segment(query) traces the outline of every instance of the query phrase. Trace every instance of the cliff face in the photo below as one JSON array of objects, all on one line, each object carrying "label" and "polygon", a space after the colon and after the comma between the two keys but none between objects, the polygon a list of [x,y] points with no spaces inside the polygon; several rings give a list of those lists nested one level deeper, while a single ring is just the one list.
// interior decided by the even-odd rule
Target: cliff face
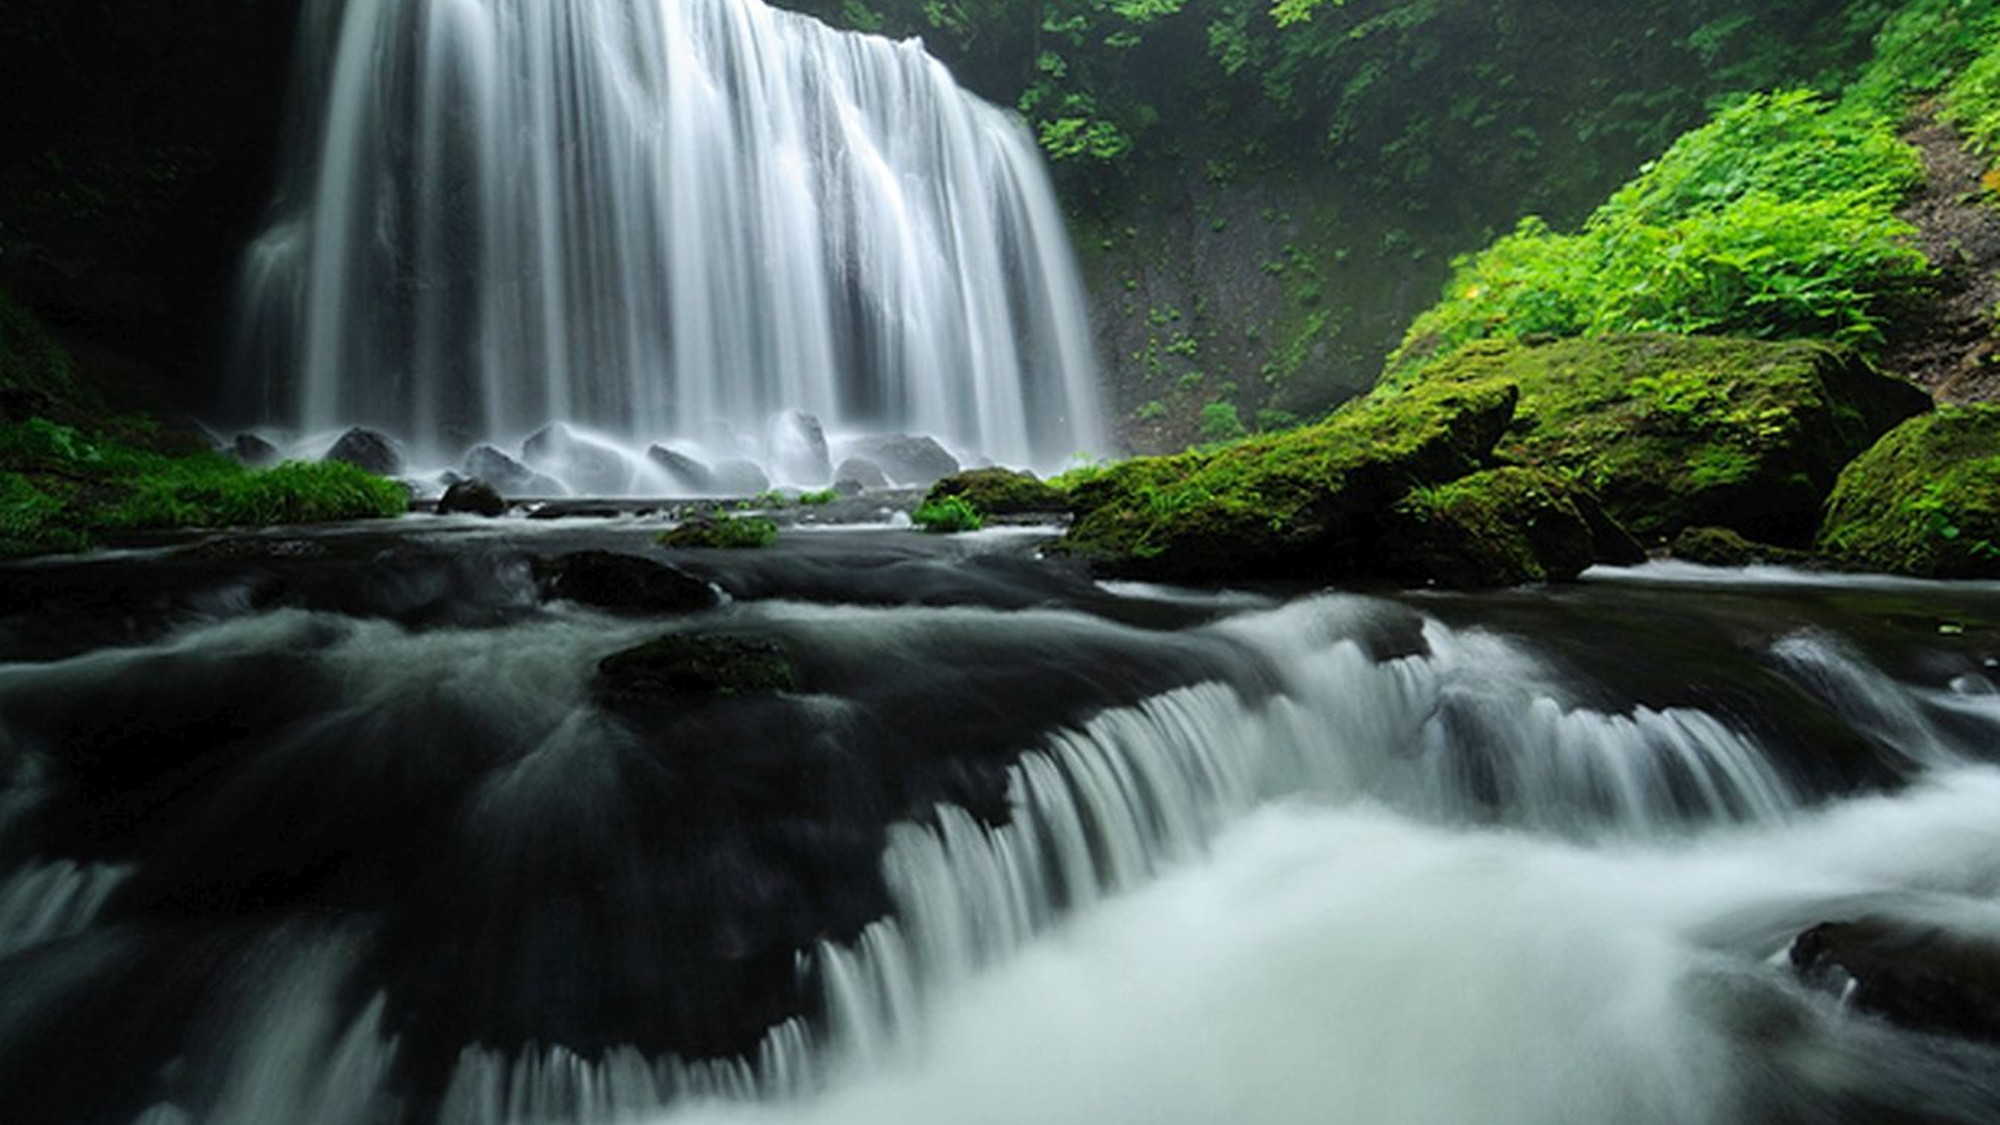
[{"label": "cliff face", "polygon": [[45,319],[90,376],[162,389],[169,404],[198,409],[211,391],[242,247],[270,202],[299,0],[12,0],[0,10],[0,261],[0,284]]}]

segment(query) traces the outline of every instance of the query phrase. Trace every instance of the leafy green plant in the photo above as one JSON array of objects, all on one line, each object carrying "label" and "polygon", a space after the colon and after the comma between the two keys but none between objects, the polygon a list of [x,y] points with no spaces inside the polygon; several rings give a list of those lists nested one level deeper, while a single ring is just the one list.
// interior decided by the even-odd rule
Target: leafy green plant
[{"label": "leafy green plant", "polygon": [[762,517],[718,513],[712,516],[691,519],[661,534],[657,540],[662,546],[673,548],[722,549],[741,550],[766,548],[775,543],[779,535],[779,527],[775,521]]},{"label": "leafy green plant", "polygon": [[956,533],[980,530],[984,525],[984,517],[976,506],[961,496],[949,496],[933,501],[927,501],[912,514],[912,522],[924,531],[934,533]]},{"label": "leafy green plant", "polygon": [[1237,440],[1247,435],[1247,431],[1235,406],[1230,402],[1216,401],[1202,406],[1199,423],[1201,439],[1206,442],[1223,442]]},{"label": "leafy green plant", "polygon": [[829,488],[802,493],[797,499],[800,504],[806,506],[823,506],[834,503],[840,499],[841,495],[837,489]]}]

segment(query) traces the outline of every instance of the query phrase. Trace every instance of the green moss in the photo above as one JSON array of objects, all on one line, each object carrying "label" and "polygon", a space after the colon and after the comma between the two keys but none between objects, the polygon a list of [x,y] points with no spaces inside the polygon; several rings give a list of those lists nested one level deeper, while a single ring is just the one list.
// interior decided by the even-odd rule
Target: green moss
[{"label": "green moss", "polygon": [[288,464],[257,472],[213,451],[173,457],[36,417],[25,422],[0,423],[0,477],[8,482],[0,494],[0,553],[12,555],[84,549],[108,533],[154,529],[264,525],[388,517],[406,512],[410,496],[402,486],[340,463]]},{"label": "green moss", "polygon": [[1822,559],[1809,552],[1754,542],[1726,528],[1700,527],[1683,530],[1672,542],[1671,551],[1673,558],[1702,565],[1718,567],[1743,567],[1755,564],[1806,567],[1822,564]]},{"label": "green moss", "polygon": [[977,506],[961,495],[948,495],[938,499],[927,499],[912,515],[912,522],[926,533],[949,534],[981,530],[984,525],[984,517]]},{"label": "green moss", "polygon": [[1385,540],[1386,569],[1397,576],[1461,588],[1572,580],[1595,560],[1593,533],[1571,486],[1547,473],[1509,466],[1475,474],[1442,485],[1416,487],[1395,506],[1391,529]]},{"label": "green moss", "polygon": [[1368,560],[1360,525],[1416,485],[1446,481],[1480,468],[1513,411],[1516,395],[1512,385],[1489,382],[1463,385],[1441,383],[1355,402],[1317,425],[1169,457],[1135,458],[1073,483],[1069,493],[1078,517],[1058,549],[1089,559],[1102,570],[1135,575],[1182,578],[1300,574],[1330,577],[1365,572]]},{"label": "green moss", "polygon": [[804,492],[797,498],[800,504],[806,506],[825,506],[835,502],[842,497],[837,489],[829,488],[824,490]]},{"label": "green moss", "polygon": [[710,549],[759,549],[771,546],[778,539],[779,529],[775,521],[766,518],[750,516],[735,516],[724,513],[690,519],[660,535],[657,540],[660,545],[671,548]]},{"label": "green moss", "polygon": [[104,406],[100,398],[79,379],[73,359],[57,344],[37,320],[4,292],[0,292],[0,419],[51,416],[74,423],[88,416],[101,416]]},{"label": "green moss", "polygon": [[1819,535],[1819,548],[1847,564],[1886,572],[1925,577],[2000,577],[2000,406],[1950,407],[1902,424],[1856,460],[1840,476]]},{"label": "green moss", "polygon": [[1520,406],[1497,451],[1504,459],[1556,473],[1594,493],[1617,520],[1646,542],[1668,538],[1687,526],[1724,525],[1758,540],[1801,545],[1812,537],[1822,503],[1844,465],[1892,425],[1928,407],[1928,398],[1912,386],[1874,373],[1849,353],[1820,345],[1648,334],[1577,339],[1538,345],[1478,343],[1394,386],[1476,387],[1499,383],[1519,388]]},{"label": "green moss", "polygon": [[961,497],[980,513],[990,515],[1060,512],[1069,509],[1069,501],[1062,491],[1042,481],[1032,473],[1001,468],[984,468],[965,471],[945,478],[934,484],[925,497],[925,507],[940,504],[951,497]]}]

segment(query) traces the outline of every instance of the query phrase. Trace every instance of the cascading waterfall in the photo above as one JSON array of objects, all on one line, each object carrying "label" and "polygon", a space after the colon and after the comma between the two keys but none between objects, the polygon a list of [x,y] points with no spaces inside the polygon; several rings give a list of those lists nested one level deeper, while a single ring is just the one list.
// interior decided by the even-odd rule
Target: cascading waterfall
[{"label": "cascading waterfall", "polygon": [[720,456],[742,452],[730,435],[758,436],[780,411],[809,413],[834,433],[911,431],[1004,463],[1047,466],[1101,446],[1090,338],[1076,269],[1038,150],[1018,119],[965,93],[921,46],[848,33],[746,0],[314,0],[306,12],[300,102],[311,109],[272,225],[247,256],[240,341],[240,413],[305,434],[363,423],[405,438],[423,455],[452,460],[476,440],[513,441],[553,421],[573,422],[636,443],[679,438]]}]

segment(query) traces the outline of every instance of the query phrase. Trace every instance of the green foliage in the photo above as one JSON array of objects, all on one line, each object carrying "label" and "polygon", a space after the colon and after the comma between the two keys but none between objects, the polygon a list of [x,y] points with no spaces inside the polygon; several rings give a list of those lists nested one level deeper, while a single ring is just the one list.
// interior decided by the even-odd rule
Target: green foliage
[{"label": "green foliage", "polygon": [[1874,39],[1874,56],[1847,91],[1847,99],[1855,105],[1896,117],[1906,112],[1917,98],[1941,91],[1971,60],[1989,50],[2000,36],[2000,3],[1995,0],[1904,0],[1887,17]]},{"label": "green foliage", "polygon": [[1840,476],[1819,535],[1819,548],[1847,563],[1893,573],[1938,578],[2000,577],[2000,406],[1949,407],[1904,423],[1852,463]]},{"label": "green foliage", "polygon": [[1237,408],[1231,403],[1218,401],[1208,403],[1202,407],[1199,420],[1199,432],[1203,442],[1223,442],[1236,440],[1246,436],[1248,432],[1241,419]]},{"label": "green foliage", "polygon": [[1990,156],[2000,151],[2000,34],[1996,34],[1992,47],[1966,67],[1952,82],[1945,95],[1943,116],[1965,134],[1975,149]]},{"label": "green foliage", "polygon": [[1027,472],[993,467],[969,470],[947,477],[935,483],[926,495],[925,505],[940,504],[951,498],[960,498],[981,516],[1060,512],[1069,508],[1065,493]]},{"label": "green foliage", "polygon": [[985,525],[984,517],[978,508],[963,496],[950,495],[936,500],[927,499],[912,515],[913,523],[926,532],[944,534],[977,531]]},{"label": "green foliage", "polygon": [[217,452],[172,457],[36,417],[27,421],[0,425],[0,554],[83,549],[107,533],[149,529],[267,525],[387,517],[407,511],[409,497],[403,486],[339,463],[288,464],[256,472]]},{"label": "green foliage", "polygon": [[797,498],[800,504],[806,506],[824,506],[838,501],[842,496],[837,489],[829,488],[824,490],[804,492]]},{"label": "green foliage", "polygon": [[1578,234],[1561,234],[1533,217],[1483,252],[1459,261],[1441,302],[1417,318],[1391,365],[1406,367],[1479,339],[1655,331],[1834,340],[1868,347],[1881,343],[1884,320],[1927,281],[1932,270],[1893,207],[1921,177],[1921,163],[1882,117],[1833,107],[1808,92],[1749,97],[1680,141],[1597,211]]},{"label": "green foliage", "polygon": [[718,513],[712,516],[690,519],[660,535],[657,541],[663,546],[671,548],[714,549],[763,549],[775,543],[779,535],[779,528],[775,521],[762,517]]}]

